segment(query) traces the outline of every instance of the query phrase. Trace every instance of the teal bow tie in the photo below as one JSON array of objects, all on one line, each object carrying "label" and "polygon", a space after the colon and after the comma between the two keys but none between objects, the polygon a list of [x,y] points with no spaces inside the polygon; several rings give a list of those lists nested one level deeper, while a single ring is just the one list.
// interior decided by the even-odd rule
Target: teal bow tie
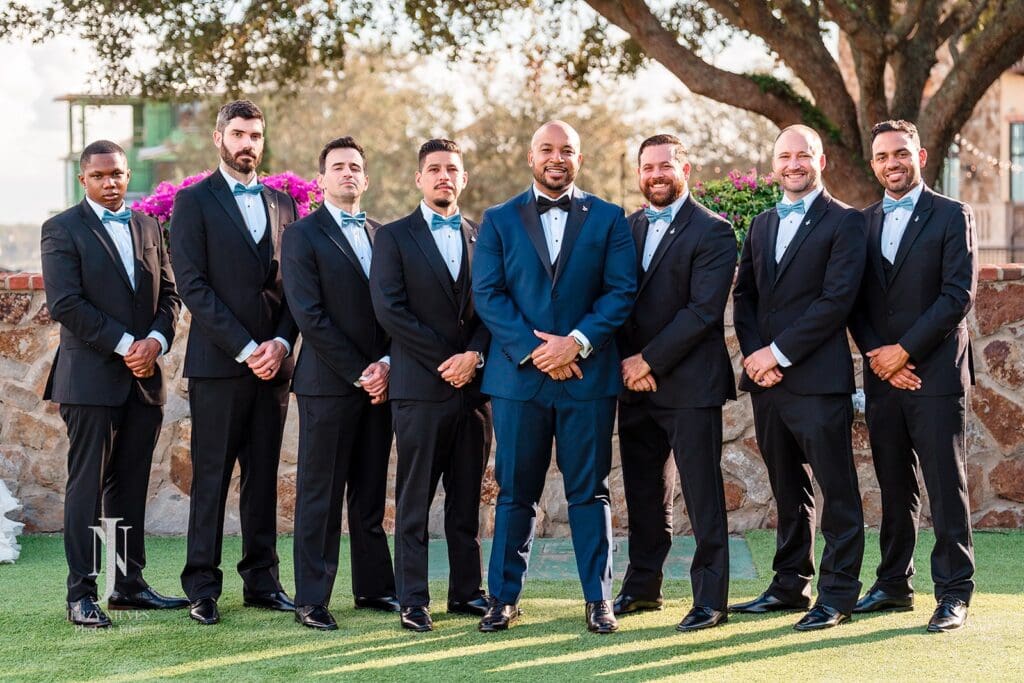
[{"label": "teal bow tie", "polygon": [[672,209],[671,206],[658,211],[657,211],[652,208],[648,207],[644,209],[644,213],[650,223],[652,224],[660,220],[671,222],[672,218]]},{"label": "teal bow tie", "polygon": [[116,222],[127,225],[130,221],[131,217],[131,211],[127,208],[119,212],[112,212],[105,209],[102,218],[102,222]]},{"label": "teal bow tie", "polygon": [[366,216],[365,210],[354,215],[344,211],[340,211],[340,220],[342,227],[346,227],[353,226],[363,228],[365,224]]},{"label": "teal bow tie", "polygon": [[796,213],[802,215],[806,212],[803,200],[802,200],[792,204],[788,204],[780,202],[776,204],[776,209],[780,219],[784,219],[793,213]]},{"label": "teal bow tie", "polygon": [[457,213],[450,217],[444,218],[436,214],[432,215],[431,230],[435,231],[447,228],[455,230],[461,230],[461,215]]},{"label": "teal bow tie", "polygon": [[251,186],[245,186],[237,182],[233,189],[233,196],[239,196],[245,194],[258,195],[263,192],[264,186],[261,182]]},{"label": "teal bow tie", "polygon": [[897,209],[904,209],[912,212],[914,208],[914,202],[912,198],[908,196],[905,196],[898,200],[893,199],[887,195],[883,199],[883,213],[888,214]]}]

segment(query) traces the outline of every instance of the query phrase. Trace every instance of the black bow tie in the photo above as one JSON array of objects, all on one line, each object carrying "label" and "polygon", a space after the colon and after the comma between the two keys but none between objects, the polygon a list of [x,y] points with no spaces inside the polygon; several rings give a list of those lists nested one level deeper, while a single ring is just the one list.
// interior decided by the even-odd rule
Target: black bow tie
[{"label": "black bow tie", "polygon": [[553,201],[543,196],[536,197],[538,213],[542,215],[551,209],[556,208],[568,212],[571,206],[571,197],[567,194]]}]

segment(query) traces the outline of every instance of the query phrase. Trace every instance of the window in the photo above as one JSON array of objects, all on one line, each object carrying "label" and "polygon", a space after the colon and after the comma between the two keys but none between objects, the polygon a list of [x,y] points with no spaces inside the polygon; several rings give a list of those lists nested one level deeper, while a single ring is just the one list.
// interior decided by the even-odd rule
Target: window
[{"label": "window", "polygon": [[952,198],[959,198],[960,176],[961,172],[959,156],[959,148],[958,144],[954,142],[949,147],[942,172],[940,192]]},{"label": "window", "polygon": [[1014,202],[1024,202],[1024,122],[1010,123],[1010,200]]}]

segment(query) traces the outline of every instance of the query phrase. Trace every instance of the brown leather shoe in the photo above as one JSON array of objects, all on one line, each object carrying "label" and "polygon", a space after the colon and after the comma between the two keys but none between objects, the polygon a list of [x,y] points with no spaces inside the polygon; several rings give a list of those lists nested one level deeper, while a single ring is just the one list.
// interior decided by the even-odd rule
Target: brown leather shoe
[{"label": "brown leather shoe", "polygon": [[618,630],[618,624],[613,611],[611,601],[607,600],[586,602],[586,620],[588,630],[594,633],[603,634],[608,634]]}]

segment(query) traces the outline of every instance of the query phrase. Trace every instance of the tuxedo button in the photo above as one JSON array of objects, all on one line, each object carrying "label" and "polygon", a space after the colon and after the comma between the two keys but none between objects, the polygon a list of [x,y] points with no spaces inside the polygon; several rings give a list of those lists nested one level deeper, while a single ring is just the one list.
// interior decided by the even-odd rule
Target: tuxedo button
[{"label": "tuxedo button", "polygon": [[558,298],[558,294],[553,292],[551,296],[552,300],[557,300]]}]

